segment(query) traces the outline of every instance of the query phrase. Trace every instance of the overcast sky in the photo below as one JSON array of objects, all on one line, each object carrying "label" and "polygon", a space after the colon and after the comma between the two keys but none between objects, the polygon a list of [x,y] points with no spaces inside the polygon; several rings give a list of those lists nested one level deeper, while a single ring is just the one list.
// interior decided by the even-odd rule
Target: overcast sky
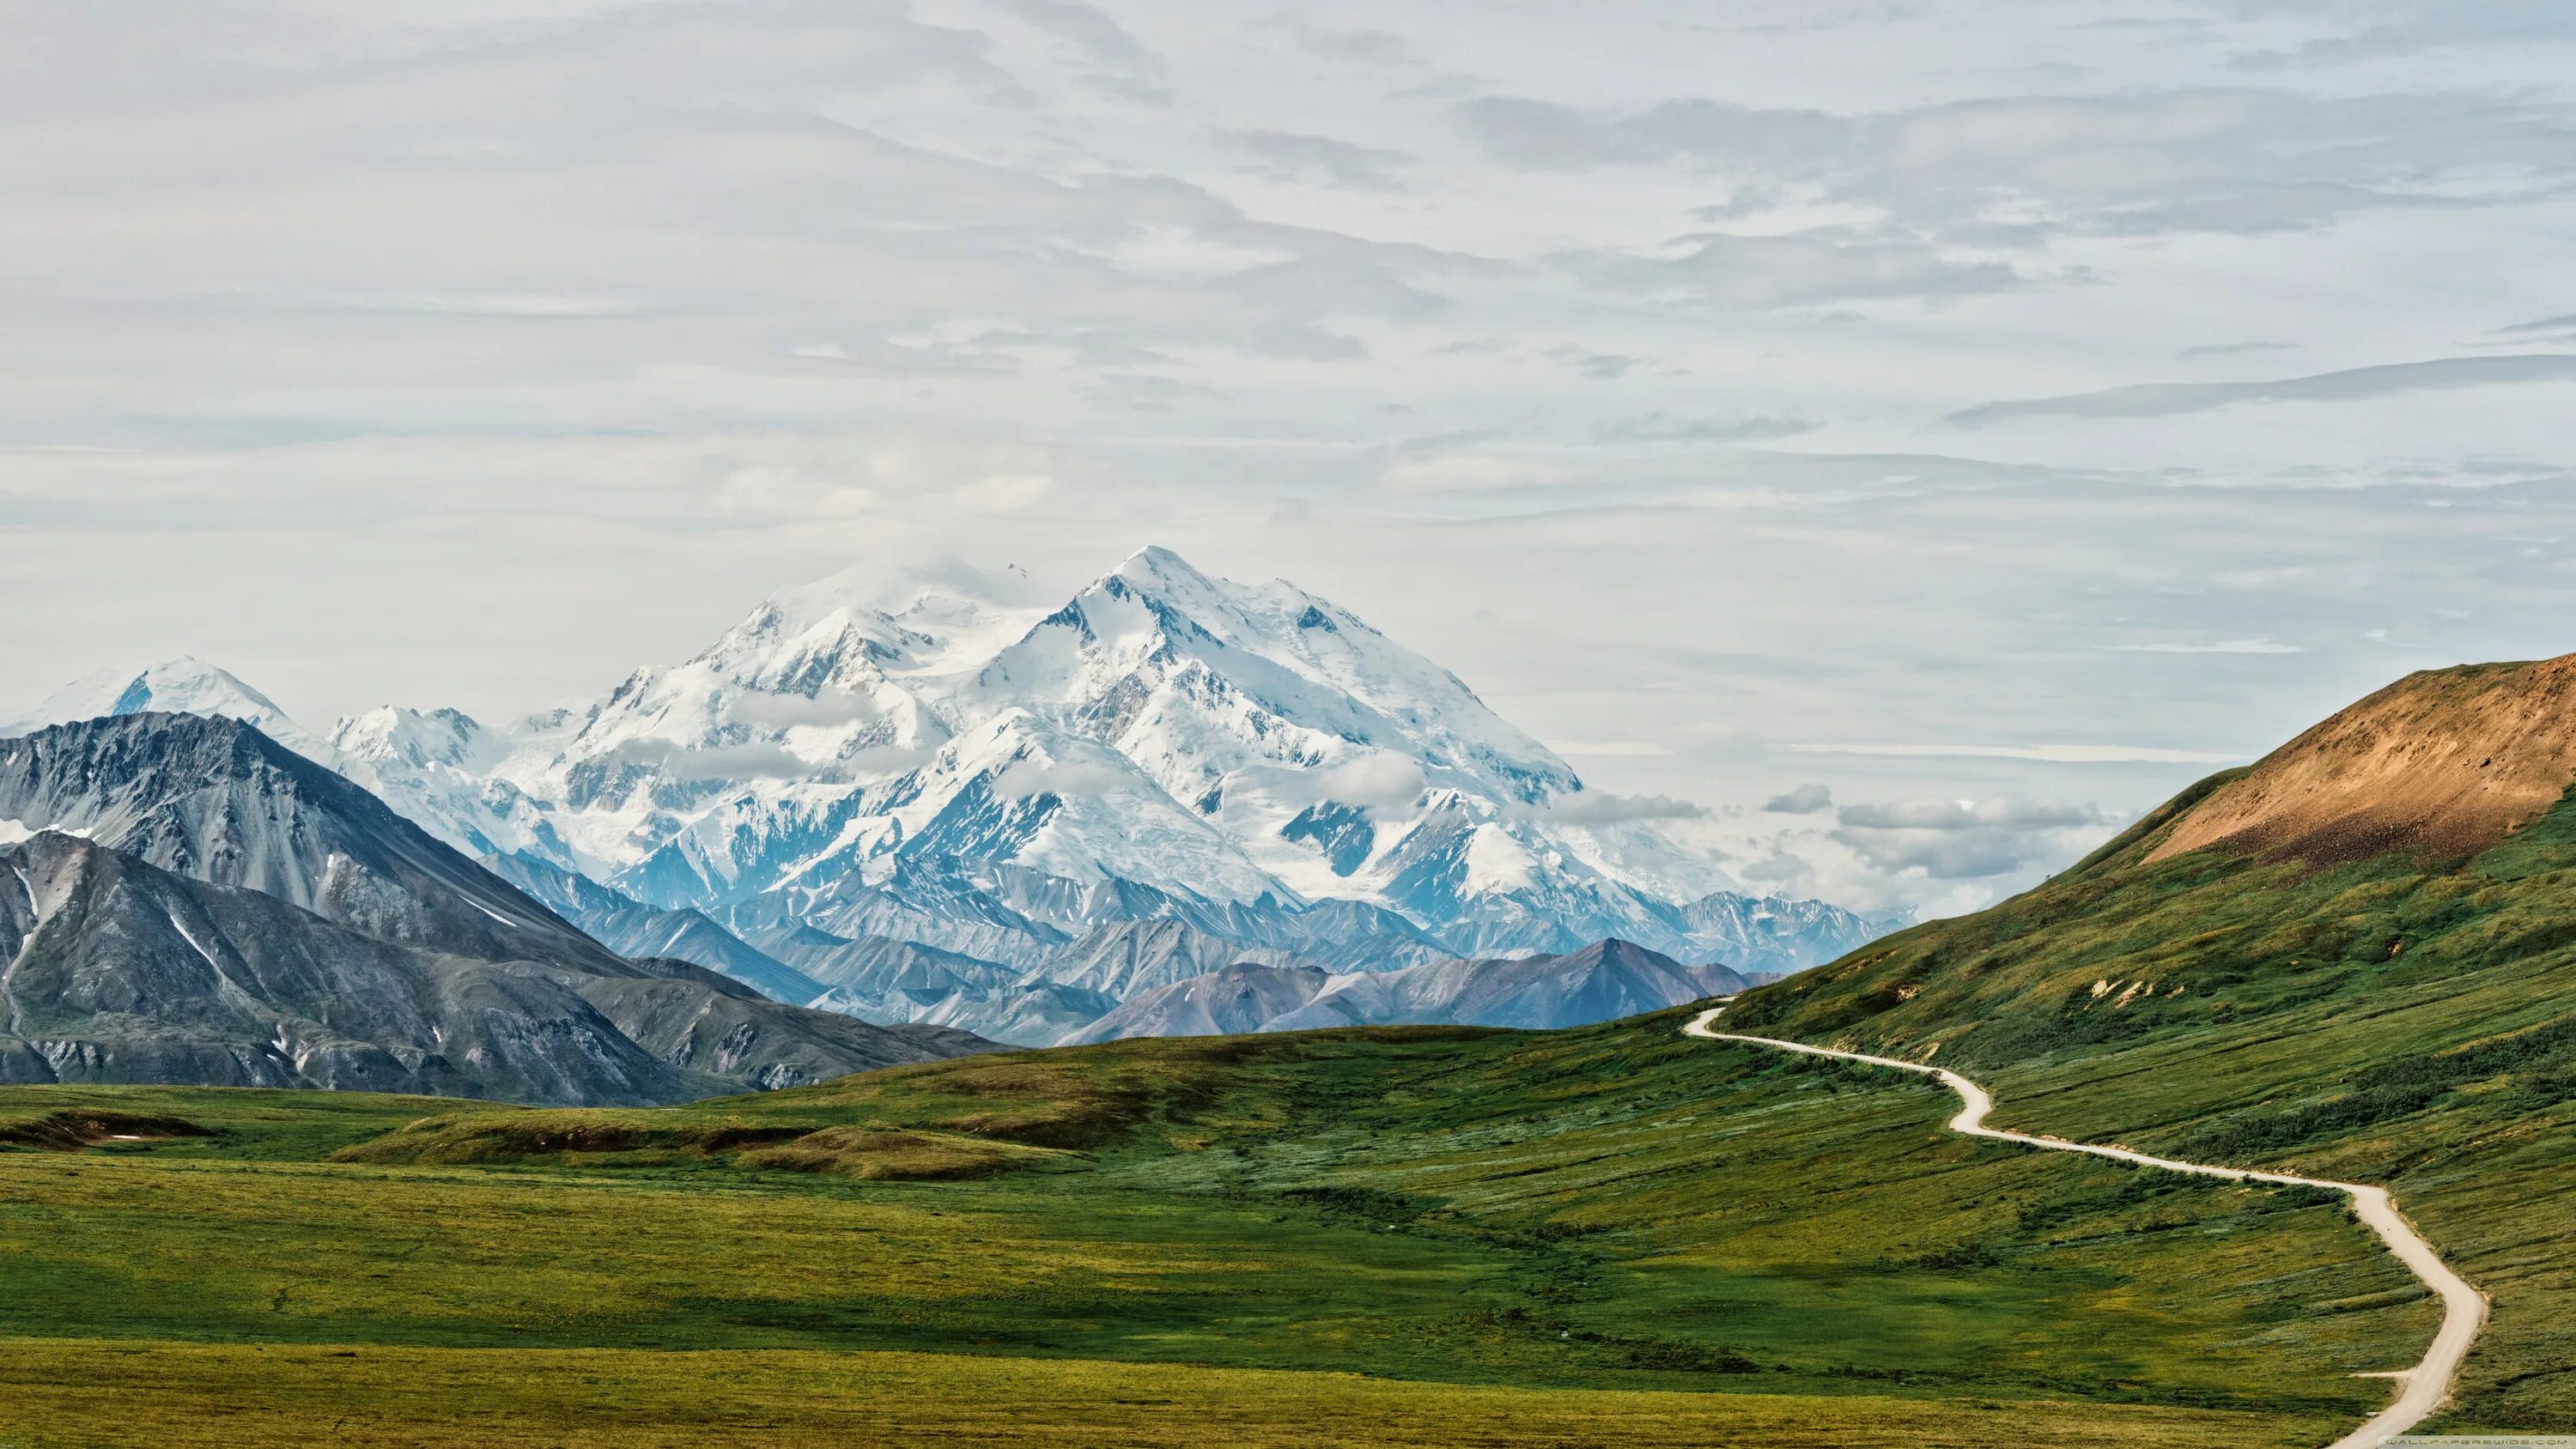
[{"label": "overcast sky", "polygon": [[944,551],[1075,585],[1151,541],[1229,577],[1289,576],[1451,667],[1600,786],[1706,805],[1692,832],[1753,881],[1867,905],[1973,906],[2027,883],[2218,762],[2244,758],[2407,669],[2576,649],[2568,559],[2576,528],[2576,9],[2561,1],[2215,0],[2211,3],[1107,3],[1049,0],[624,5],[528,0],[292,4],[0,2],[0,610],[0,705],[26,703],[70,675],[189,651],[239,672],[309,723],[384,701],[507,715],[597,693],[632,666],[691,654],[771,588],[869,559]]}]

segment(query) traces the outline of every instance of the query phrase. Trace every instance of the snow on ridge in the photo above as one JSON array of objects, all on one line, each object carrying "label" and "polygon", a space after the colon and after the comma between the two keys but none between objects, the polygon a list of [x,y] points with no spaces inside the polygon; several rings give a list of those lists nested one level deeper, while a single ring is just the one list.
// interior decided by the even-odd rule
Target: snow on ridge
[{"label": "snow on ridge", "polygon": [[1461,679],[1338,606],[1283,579],[1247,585],[1204,574],[1171,550],[1149,546],[1052,604],[1018,570],[857,568],[774,592],[706,648],[678,664],[637,670],[595,703],[491,730],[457,711],[369,710],[314,741],[233,676],[190,661],[84,682],[90,693],[134,685],[251,721],[361,784],[467,854],[522,854],[612,882],[660,905],[711,903],[785,885],[881,879],[900,861],[936,864],[966,876],[1013,866],[1079,884],[1126,882],[1205,903],[1364,901],[1393,909],[1436,931],[1476,915],[1463,940],[1519,939],[1547,924],[1650,931],[1711,890],[1732,888],[1722,871],[1645,824],[1550,820],[1546,803],[1584,788],[1567,762],[1492,711]]},{"label": "snow on ridge", "polygon": [[59,724],[152,711],[230,718],[256,727],[276,741],[303,754],[317,744],[311,736],[269,698],[225,670],[184,655],[150,665],[139,671],[107,669],[71,682],[42,701],[28,715],[0,729],[12,736]]}]

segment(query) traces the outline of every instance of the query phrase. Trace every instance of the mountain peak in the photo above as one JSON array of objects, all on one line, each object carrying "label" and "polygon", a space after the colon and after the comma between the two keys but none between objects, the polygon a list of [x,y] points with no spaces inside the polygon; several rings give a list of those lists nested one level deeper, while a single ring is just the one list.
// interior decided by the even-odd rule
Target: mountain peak
[{"label": "mountain peak", "polygon": [[1221,637],[1241,632],[1248,597],[1241,587],[1202,572],[1172,550],[1154,544],[1135,551],[1085,592],[1103,591],[1116,595],[1123,592],[1160,603]]},{"label": "mountain peak", "polygon": [[1162,545],[1148,544],[1135,550],[1112,572],[1130,578],[1157,577],[1206,583],[1210,579],[1176,552]]},{"label": "mountain peak", "polygon": [[1000,608],[1028,607],[1037,602],[1034,586],[1026,571],[1014,565],[989,570],[947,555],[903,562],[872,560],[857,563],[816,581],[777,589],[768,601],[789,617],[810,621],[839,608],[897,618],[943,604],[967,603]]},{"label": "mountain peak", "polygon": [[2149,859],[2158,860],[2218,843],[2323,864],[2407,848],[2452,857],[2470,856],[2550,810],[2576,782],[2576,654],[2542,661],[2476,665],[2411,674],[2328,718],[2225,783],[2183,813]]},{"label": "mountain peak", "polygon": [[139,671],[107,670],[73,681],[49,696],[30,713],[6,727],[8,734],[25,734],[51,725],[149,712],[178,713],[234,719],[253,726],[291,748],[302,749],[312,744],[310,735],[269,698],[228,671],[183,654],[148,666]]},{"label": "mountain peak", "polygon": [[895,673],[943,672],[989,655],[1034,623],[1044,612],[1041,598],[1025,571],[1013,566],[987,570],[949,557],[902,564],[860,563],[814,582],[776,589],[751,616],[724,637],[706,657],[730,664],[774,655],[781,649],[835,654],[856,648],[878,668]]}]

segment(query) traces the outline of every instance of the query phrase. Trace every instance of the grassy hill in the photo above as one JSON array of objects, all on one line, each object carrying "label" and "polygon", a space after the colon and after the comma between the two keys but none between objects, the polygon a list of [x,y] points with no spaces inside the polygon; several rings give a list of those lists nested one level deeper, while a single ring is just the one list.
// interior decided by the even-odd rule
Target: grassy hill
[{"label": "grassy hill", "polygon": [[2205,780],[2086,861],[2023,897],[1973,917],[1924,925],[1737,1002],[1730,1028],[1941,1062],[1980,1077],[1998,1092],[1998,1124],[2212,1160],[2384,1183],[2452,1261],[2495,1300],[2493,1323],[2466,1368],[2449,1430],[2576,1431],[2576,1123],[2576,802],[2565,797],[2576,743],[2568,709],[2569,660],[2419,674],[2333,718],[2255,767]]},{"label": "grassy hill", "polygon": [[2383,1388],[2349,1375],[2410,1362],[2434,1313],[2339,1207],[2305,1193],[2192,1181],[1961,1140],[1939,1130],[1951,1104],[1926,1083],[1680,1038],[1675,1012],[1566,1033],[1391,1028],[1255,1038],[1134,1042],[883,1071],[810,1088],[666,1109],[567,1112],[388,1097],[153,1088],[1,1090],[0,1204],[0,1443],[439,1442],[514,1435],[564,1443],[717,1443],[943,1435],[983,1442],[1514,1443],[2258,1446],[2320,1443],[2376,1407]]}]

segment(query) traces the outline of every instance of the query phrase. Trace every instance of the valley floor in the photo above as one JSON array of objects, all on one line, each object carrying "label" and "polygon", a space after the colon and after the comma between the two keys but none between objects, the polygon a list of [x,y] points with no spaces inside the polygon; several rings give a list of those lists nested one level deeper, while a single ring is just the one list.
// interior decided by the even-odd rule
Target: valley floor
[{"label": "valley floor", "polygon": [[2418,1287],[2324,1196],[2064,1160],[1946,1135],[1949,1098],[1933,1085],[1683,1038],[1682,1011],[1560,1034],[1394,1029],[1108,1046],[901,1068],[805,1089],[655,1111],[575,1112],[405,1098],[153,1088],[0,1090],[0,1144],[94,1140],[88,1150],[0,1150],[0,1443],[594,1443],[963,1442],[1886,1445],[2321,1444],[2376,1409],[2386,1385],[2351,1375],[2411,1364],[2436,1316]]},{"label": "valley floor", "polygon": [[1979,1449],[1983,1446],[2264,1446],[2301,1442],[2263,1414],[2064,1402],[1928,1404],[1899,1398],[1638,1391],[1555,1391],[1403,1381],[1319,1373],[882,1352],[352,1349],[88,1341],[0,1340],[0,1391],[8,1395],[6,1443],[81,1445],[299,1444],[402,1445],[534,1442],[565,1446],[958,1443],[1006,1445],[1462,1445],[1845,1446],[1855,1449]]}]

